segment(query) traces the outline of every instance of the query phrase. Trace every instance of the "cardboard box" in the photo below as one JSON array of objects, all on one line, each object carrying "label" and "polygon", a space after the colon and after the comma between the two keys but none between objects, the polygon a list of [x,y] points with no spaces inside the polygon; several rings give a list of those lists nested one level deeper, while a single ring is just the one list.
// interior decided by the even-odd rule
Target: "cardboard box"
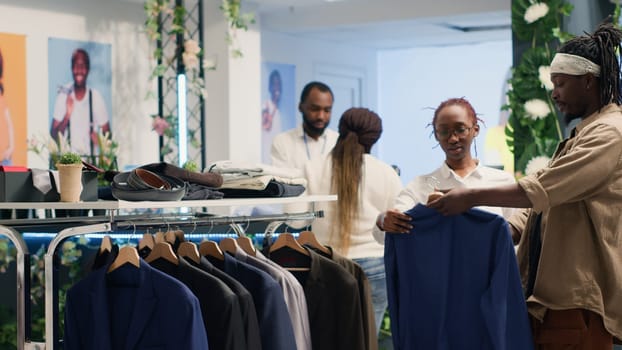
[{"label": "cardboard box", "polygon": [[[55,182],[51,181],[52,185],[52,189],[45,194],[34,187],[32,179],[32,174],[29,170],[28,172],[0,172],[0,202],[54,202],[60,200],[60,196],[56,188]],[[83,190],[80,197],[82,201],[98,201],[98,188],[97,173],[90,171],[84,171],[82,178]]]}]

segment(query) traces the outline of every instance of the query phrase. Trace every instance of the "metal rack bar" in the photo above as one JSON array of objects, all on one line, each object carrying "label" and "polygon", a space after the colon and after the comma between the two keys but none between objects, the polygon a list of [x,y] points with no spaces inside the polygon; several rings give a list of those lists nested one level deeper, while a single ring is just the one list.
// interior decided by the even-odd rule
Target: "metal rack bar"
[{"label": "metal rack bar", "polygon": [[120,227],[138,227],[163,225],[186,226],[201,226],[223,224],[229,224],[239,236],[245,231],[237,224],[251,222],[278,222],[279,224],[270,231],[272,232],[283,223],[292,220],[309,220],[319,217],[323,217],[323,211],[309,211],[300,213],[273,214],[257,216],[209,216],[205,213],[198,213],[198,215],[174,215],[167,217],[160,215],[139,216],[130,218],[120,216],[113,218],[111,222],[73,227],[61,230],[51,241],[44,257],[45,269],[45,335],[46,349],[54,349],[58,344],[58,292],[56,288],[56,249],[65,239],[74,236],[91,233],[111,232]]},{"label": "metal rack bar", "polygon": [[30,327],[28,327],[30,318],[26,301],[30,294],[30,278],[25,278],[30,275],[29,255],[27,246],[20,234],[15,230],[8,227],[0,226],[0,235],[5,236],[11,241],[16,248],[16,281],[17,300],[16,305],[17,337],[17,350],[24,350],[25,344],[30,336]]}]

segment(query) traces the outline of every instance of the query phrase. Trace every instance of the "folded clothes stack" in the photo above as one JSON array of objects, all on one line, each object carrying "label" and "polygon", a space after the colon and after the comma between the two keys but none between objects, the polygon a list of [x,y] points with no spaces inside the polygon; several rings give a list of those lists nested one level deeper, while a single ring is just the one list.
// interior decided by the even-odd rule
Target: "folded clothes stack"
[{"label": "folded clothes stack", "polygon": [[269,165],[225,160],[212,163],[208,168],[210,173],[218,174],[222,176],[224,183],[217,189],[224,193],[225,198],[246,198],[269,197],[292,197],[301,195],[305,190],[307,183],[299,169],[275,167]]}]

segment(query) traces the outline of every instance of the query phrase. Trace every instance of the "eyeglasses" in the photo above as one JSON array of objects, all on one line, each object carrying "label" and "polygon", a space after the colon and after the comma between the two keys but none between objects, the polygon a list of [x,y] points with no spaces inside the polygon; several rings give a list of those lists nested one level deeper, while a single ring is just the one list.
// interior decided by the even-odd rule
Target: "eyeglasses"
[{"label": "eyeglasses", "polygon": [[466,137],[469,133],[471,131],[472,127],[467,127],[461,126],[456,128],[450,129],[435,129],[434,133],[438,139],[440,139],[444,140],[448,139],[453,135],[457,136],[458,138],[462,138]]}]

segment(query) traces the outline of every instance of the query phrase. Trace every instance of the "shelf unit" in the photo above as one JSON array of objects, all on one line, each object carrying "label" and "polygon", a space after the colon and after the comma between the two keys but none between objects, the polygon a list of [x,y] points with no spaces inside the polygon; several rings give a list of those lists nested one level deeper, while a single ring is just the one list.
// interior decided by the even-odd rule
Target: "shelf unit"
[{"label": "shelf unit", "polygon": [[[116,223],[124,220],[126,216],[117,214],[123,209],[188,208],[207,208],[268,205],[308,204],[308,211],[298,213],[302,215],[309,214],[316,215],[314,203],[336,201],[337,195],[316,195],[309,196],[270,198],[250,198],[161,202],[151,201],[132,202],[128,201],[94,201],[73,203],[57,202],[0,202],[0,209],[63,209],[67,210],[78,209],[102,209],[110,211],[108,215],[96,219],[100,222],[89,226],[81,222],[74,227],[63,229],[52,240],[44,257],[45,269],[45,307],[46,323],[45,327],[46,341],[45,349],[55,349],[55,324],[56,320],[54,306],[55,301],[54,294],[54,256],[57,248],[66,238],[92,232],[108,232],[113,231]],[[17,330],[18,350],[24,350],[27,342],[28,331],[25,305],[29,295],[29,284],[26,278],[29,273],[28,250],[19,233],[12,229],[8,223],[20,220],[0,220],[0,235],[6,236],[16,245],[18,266],[17,271]],[[285,213],[281,215],[251,216],[238,216],[239,221],[260,220],[276,222],[294,219],[299,220],[295,215]],[[233,224],[237,217],[208,216],[210,217],[195,217],[191,223],[208,223],[221,218]],[[60,218],[65,223],[72,218]],[[150,220],[148,217],[139,220]],[[157,216],[152,220],[160,220]]]}]

